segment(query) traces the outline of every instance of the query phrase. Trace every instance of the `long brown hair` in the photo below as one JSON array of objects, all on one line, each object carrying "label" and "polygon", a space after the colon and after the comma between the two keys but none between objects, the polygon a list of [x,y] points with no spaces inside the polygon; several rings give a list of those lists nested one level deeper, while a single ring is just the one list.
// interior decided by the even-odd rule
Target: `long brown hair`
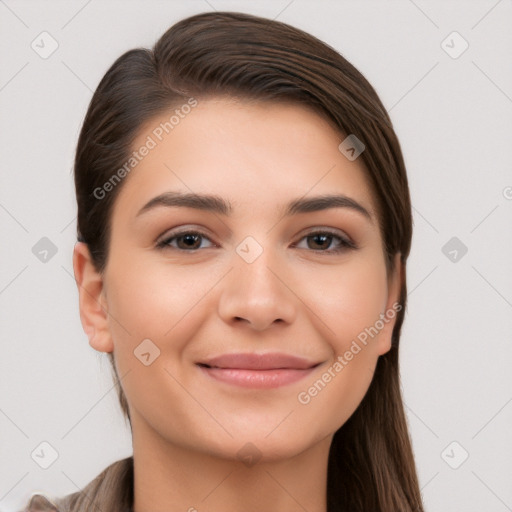
[{"label": "long brown hair", "polygon": [[[406,171],[399,143],[386,110],[372,87],[360,72],[334,49],[316,38],[285,23],[236,12],[217,12],[196,15],[180,21],[165,32],[152,49],[134,49],[120,56],[103,77],[91,100],[78,141],[74,170],[78,210],[77,239],[87,243],[97,270],[101,272],[105,268],[108,252],[112,206],[124,182],[117,183],[105,194],[99,192],[116,170],[121,168],[133,150],[132,144],[142,125],[158,114],[207,97],[229,96],[254,101],[289,101],[312,107],[343,135],[354,134],[366,145],[361,155],[376,199],[388,272],[393,272],[393,257],[400,252],[402,265],[401,309],[397,314],[390,351],[379,357],[372,383],[358,408],[344,425],[335,433],[329,454],[327,496],[328,512],[422,512],[423,508],[399,382],[398,348],[406,301],[405,263],[409,254],[412,234],[412,215]],[[60,512],[79,512],[96,509],[112,512],[129,511],[133,498],[133,456],[110,465],[82,490],[57,501],[55,505]],[[122,411],[130,422],[128,405],[116,373],[113,354],[109,354]]]}]

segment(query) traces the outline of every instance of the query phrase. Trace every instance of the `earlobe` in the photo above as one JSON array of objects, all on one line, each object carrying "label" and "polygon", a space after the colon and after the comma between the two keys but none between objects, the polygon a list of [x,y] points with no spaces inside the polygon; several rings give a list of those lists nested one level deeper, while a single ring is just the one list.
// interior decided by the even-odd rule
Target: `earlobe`
[{"label": "earlobe", "polygon": [[393,271],[388,278],[388,293],[386,306],[381,318],[382,328],[379,334],[379,355],[383,355],[391,349],[392,343],[392,335],[397,316],[403,307],[400,303],[400,299],[402,284],[404,277],[404,268],[401,261],[401,253],[396,253],[394,259],[394,266]]},{"label": "earlobe", "polygon": [[84,332],[89,336],[89,344],[96,350],[102,352],[113,352],[113,343],[108,325],[108,310],[105,293],[103,277],[96,269],[93,263],[87,244],[78,241],[75,245],[73,255],[73,265],[75,280],[78,288],[80,317]]}]

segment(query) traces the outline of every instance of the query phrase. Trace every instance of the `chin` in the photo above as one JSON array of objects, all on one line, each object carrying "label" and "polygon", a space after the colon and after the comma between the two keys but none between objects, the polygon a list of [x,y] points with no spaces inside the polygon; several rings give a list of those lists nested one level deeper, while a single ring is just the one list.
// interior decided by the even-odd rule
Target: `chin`
[{"label": "chin", "polygon": [[230,460],[238,460],[250,468],[257,463],[269,463],[287,460],[295,457],[315,445],[318,441],[314,439],[307,439],[303,437],[297,438],[286,435],[280,435],[276,432],[269,435],[269,429],[265,428],[260,431],[254,430],[252,434],[246,431],[243,435],[234,435],[233,439],[230,438],[229,443],[224,436],[221,443],[217,438],[215,444],[211,451],[212,456]]}]

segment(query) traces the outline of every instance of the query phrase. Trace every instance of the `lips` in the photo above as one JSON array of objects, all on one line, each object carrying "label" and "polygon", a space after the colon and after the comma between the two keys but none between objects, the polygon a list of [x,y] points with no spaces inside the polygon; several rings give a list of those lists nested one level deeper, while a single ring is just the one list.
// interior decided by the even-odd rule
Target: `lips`
[{"label": "lips", "polygon": [[197,364],[211,368],[234,369],[259,370],[288,369],[295,369],[302,370],[311,368],[319,364],[297,356],[279,353],[258,354],[252,353],[237,353],[233,354],[226,354],[203,361]]},{"label": "lips", "polygon": [[297,382],[313,372],[316,367],[320,364],[300,357],[281,353],[261,354],[226,354],[206,360],[197,364],[203,374],[209,379],[233,386],[244,388],[256,388],[265,389],[276,388]]}]

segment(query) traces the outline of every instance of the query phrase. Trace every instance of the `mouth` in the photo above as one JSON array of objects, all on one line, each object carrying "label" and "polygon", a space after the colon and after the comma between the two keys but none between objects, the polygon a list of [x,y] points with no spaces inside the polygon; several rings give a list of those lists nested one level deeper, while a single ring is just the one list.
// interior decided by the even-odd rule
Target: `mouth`
[{"label": "mouth", "polygon": [[227,354],[216,357],[203,362],[196,363],[203,373],[210,378],[229,384],[247,388],[274,388],[293,383],[309,375],[322,362],[315,362],[296,356],[276,353],[268,354]]}]

